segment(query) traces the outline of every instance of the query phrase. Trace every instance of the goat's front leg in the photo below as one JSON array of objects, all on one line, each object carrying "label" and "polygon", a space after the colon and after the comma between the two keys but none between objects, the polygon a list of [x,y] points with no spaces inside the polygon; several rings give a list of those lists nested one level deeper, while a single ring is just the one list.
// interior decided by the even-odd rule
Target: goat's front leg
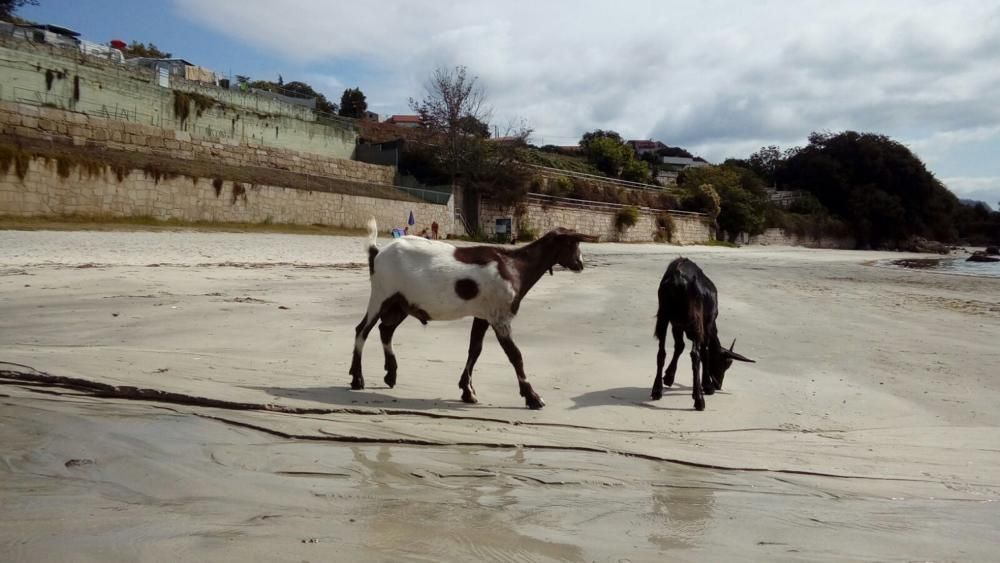
[{"label": "goat's front leg", "polygon": [[701,353],[702,359],[702,387],[704,395],[714,395],[717,388],[715,378],[713,377],[714,371],[713,357],[709,350],[709,346],[704,346]]},{"label": "goat's front leg", "polygon": [[351,366],[349,373],[352,377],[351,385],[351,389],[356,390],[364,389],[365,385],[363,376],[362,363],[362,354],[365,342],[369,334],[374,327],[378,320],[378,314],[373,314],[369,311],[362,320],[356,327],[356,337]]},{"label": "goat's front leg", "polygon": [[693,375],[693,389],[692,394],[694,401],[694,409],[702,412],[705,408],[705,402],[701,383],[700,364],[700,356],[699,351],[701,348],[696,342],[690,354],[691,355]]},{"label": "goat's front leg", "polygon": [[493,324],[494,331],[500,344],[513,366],[515,370],[519,385],[520,395],[525,398],[528,408],[535,409],[541,409],[545,405],[544,401],[533,389],[527,379],[523,366],[523,358],[518,348],[513,342],[511,338],[509,324]]},{"label": "goat's front leg", "polygon": [[666,355],[665,348],[665,338],[658,338],[657,366],[652,389],[651,392],[651,400],[661,400],[663,393],[663,379],[661,376]]},{"label": "goat's front leg", "polygon": [[472,325],[467,362],[458,384],[462,392],[462,401],[466,403],[474,404],[478,402],[476,396],[474,387],[471,380],[473,369],[482,351],[484,337],[486,332],[489,327],[489,323],[485,319],[475,318]]}]

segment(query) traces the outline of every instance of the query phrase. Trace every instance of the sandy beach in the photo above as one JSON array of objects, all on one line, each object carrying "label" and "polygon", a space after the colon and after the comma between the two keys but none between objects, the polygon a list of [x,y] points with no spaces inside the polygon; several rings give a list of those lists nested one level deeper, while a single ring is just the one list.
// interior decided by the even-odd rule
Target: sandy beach
[{"label": "sandy beach", "polygon": [[[348,389],[354,326],[364,313],[369,284],[361,238],[237,233],[0,231],[0,559],[15,561],[253,560],[341,561],[964,560],[996,560],[1000,542],[1000,279],[879,267],[873,263],[911,254],[768,247],[727,248],[605,244],[584,245],[585,271],[544,277],[523,303],[513,329],[532,383],[548,404],[541,412],[525,409],[509,362],[490,335],[474,375],[480,405],[462,404],[457,382],[465,361],[470,320],[422,325],[409,318],[395,334],[400,379],[393,390],[382,384],[382,349],[374,336],[365,350],[366,391]],[[720,289],[720,338],[758,363],[735,365],[703,413],[692,410],[690,359],[682,355],[675,384],[660,401],[649,401],[657,346],[652,337],[657,285],[669,261],[681,254],[697,261]]]}]

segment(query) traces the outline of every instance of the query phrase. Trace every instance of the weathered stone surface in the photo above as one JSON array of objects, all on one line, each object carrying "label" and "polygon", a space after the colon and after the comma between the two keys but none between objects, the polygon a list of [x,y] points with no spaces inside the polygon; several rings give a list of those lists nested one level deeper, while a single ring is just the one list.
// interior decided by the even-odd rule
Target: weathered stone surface
[{"label": "weathered stone surface", "polygon": [[437,221],[442,235],[453,233],[453,206],[442,205],[268,186],[243,184],[244,195],[234,194],[235,183],[226,180],[217,196],[211,181],[196,181],[184,176],[156,179],[139,170],[133,170],[119,183],[115,174],[104,172],[91,175],[82,170],[72,171],[66,179],[59,176],[54,162],[32,158],[25,179],[18,178],[13,166],[7,173],[0,173],[0,215],[39,216],[68,214],[129,217],[147,215],[162,219],[172,218],[188,221],[246,222],[251,223],[268,222],[306,225],[319,224],[361,229],[373,215],[383,230],[404,226],[412,211],[416,222],[410,231],[418,233]]},{"label": "weathered stone surface", "polygon": [[109,148],[165,155],[175,158],[191,158],[210,157],[231,164],[282,168],[307,174],[389,185],[394,181],[395,167],[381,166],[328,156],[278,148],[252,145],[228,144],[192,139],[189,132],[160,128],[84,115],[69,111],[45,107],[42,120],[34,117],[38,113],[23,113],[25,108],[38,108],[24,104],[0,101],[0,124],[6,132],[10,128],[12,136],[28,139],[48,139],[53,132],[65,135],[62,141],[79,145],[92,141]]},{"label": "weathered stone surface", "polygon": [[[526,224],[540,235],[557,227],[569,228],[582,233],[600,237],[601,241],[638,242],[650,242],[657,238],[656,213],[641,211],[637,224],[621,233],[615,229],[615,211],[596,208],[577,208],[561,207],[557,205],[547,206],[538,203],[530,202],[525,205],[525,214],[521,222]],[[680,214],[671,214],[674,226],[673,235],[670,241],[676,244],[696,244],[711,240],[713,230],[710,222],[706,217]],[[512,210],[484,204],[481,209],[480,220],[483,231],[490,235],[495,234],[496,219],[513,216]]]},{"label": "weathered stone surface", "polygon": [[740,237],[739,243],[746,244],[768,246],[801,246],[814,248],[850,249],[855,247],[855,241],[851,238],[822,237],[818,239],[813,237],[796,235],[779,228],[768,228],[762,234],[749,237]]}]

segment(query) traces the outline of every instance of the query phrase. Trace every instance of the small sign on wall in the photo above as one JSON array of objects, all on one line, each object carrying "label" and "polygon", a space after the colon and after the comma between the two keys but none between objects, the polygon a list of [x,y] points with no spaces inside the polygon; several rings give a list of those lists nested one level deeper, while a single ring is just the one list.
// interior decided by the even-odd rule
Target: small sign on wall
[{"label": "small sign on wall", "polygon": [[497,235],[504,234],[510,234],[511,232],[512,220],[509,216],[505,218],[497,218],[495,224],[495,231]]}]

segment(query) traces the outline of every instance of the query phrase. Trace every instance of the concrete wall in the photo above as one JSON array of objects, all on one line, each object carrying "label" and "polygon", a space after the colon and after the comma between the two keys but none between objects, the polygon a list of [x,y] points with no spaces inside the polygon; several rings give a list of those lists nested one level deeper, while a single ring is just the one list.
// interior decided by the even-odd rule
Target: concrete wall
[{"label": "concrete wall", "polygon": [[453,209],[450,205],[437,205],[421,202],[402,201],[262,185],[235,184],[224,180],[218,193],[211,179],[194,179],[182,176],[157,181],[136,169],[120,181],[109,169],[90,174],[82,168],[70,170],[68,177],[60,177],[55,161],[33,158],[23,179],[18,177],[12,164],[7,171],[0,170],[0,214],[18,216],[46,216],[75,215],[123,217],[150,216],[160,219],[177,219],[189,221],[260,222],[299,224],[318,224],[363,229],[368,218],[374,216],[384,231],[394,226],[404,226],[410,212],[415,216],[416,224],[410,231],[418,233],[437,220],[442,236],[452,232]]},{"label": "concrete wall", "polygon": [[79,145],[93,145],[117,151],[132,151],[189,160],[204,159],[236,166],[255,166],[288,170],[301,173],[373,183],[392,185],[396,168],[271,147],[257,147],[228,142],[199,139],[188,132],[163,129],[159,127],[112,119],[107,119],[72,111],[20,103],[0,102],[0,129],[5,137],[64,142]]},{"label": "concrete wall", "polygon": [[[586,209],[543,205],[539,203],[530,202],[525,205],[526,213],[522,220],[540,235],[557,227],[565,227],[587,234],[601,237],[601,241],[644,242],[653,242],[656,232],[655,213],[645,211],[641,212],[638,223],[619,235],[614,226],[615,211],[592,208]],[[671,214],[674,222],[674,232],[671,242],[678,244],[697,244],[712,240],[713,227],[707,217],[678,214]],[[512,216],[514,211],[483,203],[480,213],[480,222],[486,234],[493,235],[495,230],[495,219]],[[515,219],[515,231],[517,227]]]},{"label": "concrete wall", "polygon": [[[110,61],[85,56],[71,50],[4,37],[0,39],[0,100],[58,107],[93,116],[188,133],[193,138],[226,144],[278,148],[331,157],[347,159],[352,158],[358,132],[350,121],[324,119],[321,123],[311,110],[269,98],[173,79],[169,89],[158,86],[151,71],[141,71]],[[222,106],[204,110],[199,117],[191,104],[189,117],[183,121],[174,114],[174,89],[200,93],[220,101]]]},{"label": "concrete wall", "polygon": [[843,238],[822,237],[818,239],[813,237],[805,237],[789,233],[780,228],[770,228],[760,235],[748,236],[744,233],[738,241],[744,244],[757,245],[790,246],[801,246],[813,248],[853,249],[856,241],[851,237]]}]

